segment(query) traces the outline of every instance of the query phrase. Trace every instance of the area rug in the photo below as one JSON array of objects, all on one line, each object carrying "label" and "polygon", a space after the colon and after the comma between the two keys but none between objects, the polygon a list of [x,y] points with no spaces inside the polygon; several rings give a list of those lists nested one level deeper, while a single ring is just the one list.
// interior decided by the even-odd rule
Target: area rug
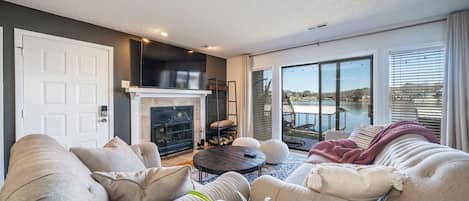
[{"label": "area rug", "polygon": [[[306,159],[306,154],[290,153],[287,160],[281,164],[273,165],[266,164],[262,170],[262,175],[270,175],[281,180],[285,180],[294,170],[300,166],[302,162]],[[203,179],[201,183],[204,184],[214,181],[218,177],[217,175],[207,174],[203,173]],[[258,177],[258,173],[257,171],[243,175],[247,178],[250,184]],[[196,181],[198,181],[198,170],[192,167],[192,178]]]}]

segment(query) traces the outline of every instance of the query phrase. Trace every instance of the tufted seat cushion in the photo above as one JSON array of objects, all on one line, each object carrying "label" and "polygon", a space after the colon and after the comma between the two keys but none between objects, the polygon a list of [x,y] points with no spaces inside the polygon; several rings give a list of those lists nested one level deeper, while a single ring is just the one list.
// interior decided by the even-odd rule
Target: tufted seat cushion
[{"label": "tufted seat cushion", "polygon": [[469,185],[469,154],[445,146],[427,142],[424,137],[416,135],[404,135],[390,143],[375,159],[375,164],[390,166],[395,167],[408,174],[410,179],[405,183],[402,193],[393,190],[388,197],[388,200],[411,201],[419,200],[432,201],[446,200],[459,201],[467,201]]},{"label": "tufted seat cushion", "polygon": [[45,135],[28,135],[19,140],[12,148],[8,174],[6,178],[5,183],[0,194],[0,200],[5,201],[47,200],[49,201],[70,200],[94,201],[95,200],[104,201],[108,200],[107,194],[104,188],[90,176],[91,173],[85,165],[73,154],[69,152],[50,137]]}]

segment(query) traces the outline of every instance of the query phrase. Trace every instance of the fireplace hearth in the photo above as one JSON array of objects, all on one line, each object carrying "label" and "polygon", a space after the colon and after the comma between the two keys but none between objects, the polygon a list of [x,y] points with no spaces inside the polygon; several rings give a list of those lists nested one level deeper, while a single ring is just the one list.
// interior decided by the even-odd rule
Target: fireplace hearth
[{"label": "fireplace hearth", "polygon": [[188,150],[192,150],[194,146],[193,106],[175,106],[171,107],[151,107],[151,141],[157,145],[161,156],[165,156]]}]

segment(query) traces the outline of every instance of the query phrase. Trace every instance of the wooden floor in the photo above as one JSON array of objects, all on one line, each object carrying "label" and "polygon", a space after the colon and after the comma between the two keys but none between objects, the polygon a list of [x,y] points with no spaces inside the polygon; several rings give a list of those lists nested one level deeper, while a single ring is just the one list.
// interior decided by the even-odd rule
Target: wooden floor
[{"label": "wooden floor", "polygon": [[162,166],[165,167],[183,165],[192,165],[192,159],[194,154],[197,153],[197,150],[194,150],[194,151],[183,153],[168,157],[162,157]]},{"label": "wooden floor", "polygon": [[[184,153],[183,153],[168,157],[162,157],[162,166],[165,167],[183,165],[187,165],[192,166],[192,159],[194,154],[198,152],[198,150],[193,150],[195,151],[191,151]],[[293,152],[298,154],[302,154],[306,155],[308,153],[307,152],[295,150],[290,149],[290,152]]]}]

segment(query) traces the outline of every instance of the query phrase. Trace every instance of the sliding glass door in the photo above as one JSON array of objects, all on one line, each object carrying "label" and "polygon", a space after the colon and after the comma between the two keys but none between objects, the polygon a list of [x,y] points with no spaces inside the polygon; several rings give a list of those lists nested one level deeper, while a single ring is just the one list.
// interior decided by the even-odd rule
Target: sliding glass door
[{"label": "sliding glass door", "polygon": [[349,132],[362,124],[372,124],[373,119],[372,118],[372,84],[372,59],[370,56],[369,58],[365,58],[353,60],[346,60],[338,63],[340,68],[339,79],[340,88],[338,87],[339,96],[338,107],[339,108],[344,111],[345,117],[341,117],[338,128]]},{"label": "sliding glass door", "polygon": [[362,124],[372,124],[372,56],[324,62],[305,65],[282,67],[282,130],[283,140],[292,148],[302,150],[308,150],[315,144],[324,139],[324,132],[330,130],[344,130],[349,132],[355,128]]},{"label": "sliding glass door", "polygon": [[319,67],[316,63],[310,65],[306,65],[290,67],[286,67],[282,69],[282,86],[283,90],[282,97],[282,129],[283,139],[288,145],[290,147],[298,149],[310,147],[318,141],[320,128],[319,119],[319,84],[317,80],[319,77]]}]

